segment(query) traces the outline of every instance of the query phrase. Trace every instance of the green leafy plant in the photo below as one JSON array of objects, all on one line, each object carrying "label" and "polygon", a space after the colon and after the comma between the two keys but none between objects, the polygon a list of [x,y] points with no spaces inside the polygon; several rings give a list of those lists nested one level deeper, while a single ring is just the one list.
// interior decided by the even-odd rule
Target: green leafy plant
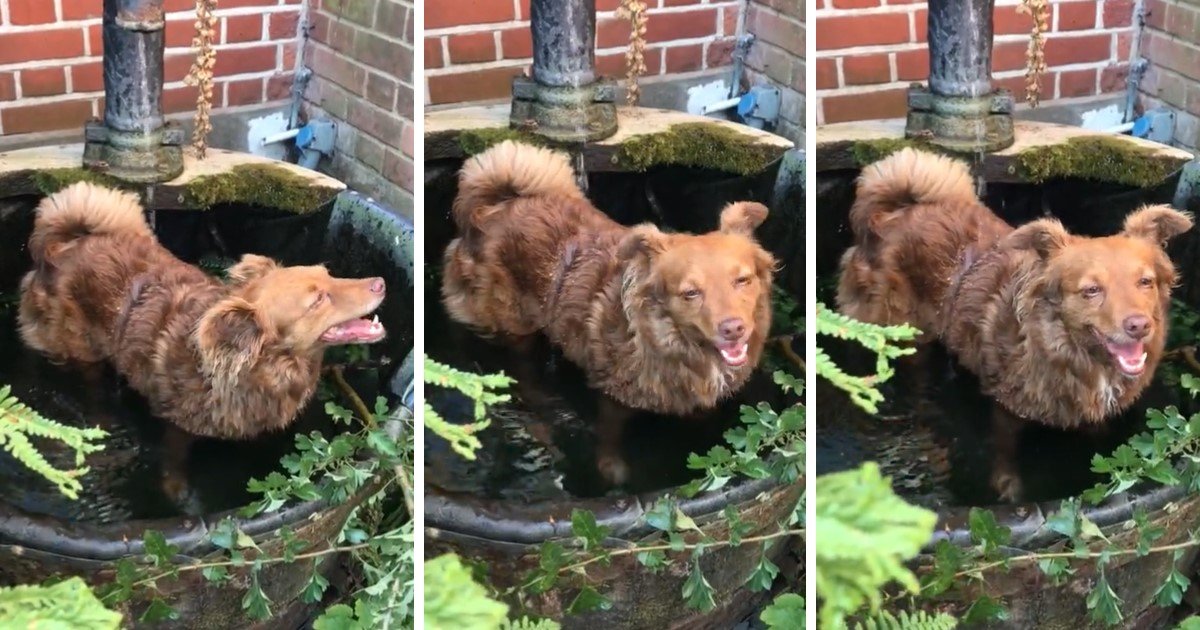
[{"label": "green leafy plant", "polygon": [[7,628],[54,629],[65,630],[79,628],[102,630],[115,630],[120,627],[121,615],[104,607],[80,577],[74,577],[51,585],[25,585],[8,588],[0,588],[0,626]]},{"label": "green leafy plant", "polygon": [[[24,466],[37,473],[56,486],[62,494],[72,499],[76,499],[83,486],[80,480],[90,469],[83,465],[87,455],[102,450],[103,446],[96,442],[108,436],[106,432],[98,428],[82,428],[70,427],[44,417],[12,396],[10,385],[0,386],[0,446]],[[31,438],[42,438],[61,442],[74,451],[76,469],[60,470],[50,464],[35,446]]]},{"label": "green leafy plant", "polygon": [[861,376],[850,375],[843,371],[819,345],[816,350],[816,373],[847,393],[854,403],[873,414],[878,412],[878,405],[884,398],[877,386],[894,376],[893,360],[915,352],[914,348],[901,345],[916,339],[920,331],[910,326],[880,326],[858,321],[830,310],[822,302],[816,305],[816,334],[853,341],[876,355],[876,374]]}]

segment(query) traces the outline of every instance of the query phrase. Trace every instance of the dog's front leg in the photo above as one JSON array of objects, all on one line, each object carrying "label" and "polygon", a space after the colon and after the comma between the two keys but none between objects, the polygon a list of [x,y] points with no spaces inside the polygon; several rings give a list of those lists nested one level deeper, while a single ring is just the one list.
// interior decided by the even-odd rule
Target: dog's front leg
[{"label": "dog's front leg", "polygon": [[624,484],[629,478],[628,464],[622,456],[621,449],[625,426],[634,411],[606,395],[600,394],[595,427],[597,442],[596,452],[598,470],[605,480],[616,486]]},{"label": "dog's front leg", "polygon": [[186,514],[198,515],[203,513],[203,507],[188,481],[188,465],[190,450],[197,437],[167,422],[163,437],[161,457],[162,475],[161,488],[173,504]]},{"label": "dog's front leg", "polygon": [[1017,464],[1017,450],[1021,431],[1025,422],[997,404],[993,404],[992,417],[992,438],[993,456],[991,478],[991,486],[1003,500],[1015,503],[1021,500],[1023,489]]}]

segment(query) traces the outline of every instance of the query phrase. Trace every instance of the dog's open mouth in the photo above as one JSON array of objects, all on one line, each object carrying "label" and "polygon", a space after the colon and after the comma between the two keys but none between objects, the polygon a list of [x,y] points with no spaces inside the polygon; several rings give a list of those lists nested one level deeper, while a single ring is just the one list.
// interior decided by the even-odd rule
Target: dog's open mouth
[{"label": "dog's open mouth", "polygon": [[726,364],[732,367],[738,367],[744,365],[748,359],[748,344],[743,342],[731,344],[719,344],[717,347]]},{"label": "dog's open mouth", "polygon": [[1097,336],[1101,339],[1107,351],[1115,359],[1120,370],[1128,376],[1139,376],[1145,371],[1147,356],[1143,341],[1136,341],[1120,343],[1107,338],[1096,331]]},{"label": "dog's open mouth", "polygon": [[386,336],[386,332],[377,315],[370,319],[361,318],[353,319],[331,327],[321,335],[321,340],[331,344],[366,344],[378,342]]}]

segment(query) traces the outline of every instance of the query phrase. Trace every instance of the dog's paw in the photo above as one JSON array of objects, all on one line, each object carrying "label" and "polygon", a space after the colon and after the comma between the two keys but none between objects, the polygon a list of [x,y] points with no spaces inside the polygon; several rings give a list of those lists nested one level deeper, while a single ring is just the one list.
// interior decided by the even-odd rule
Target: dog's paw
[{"label": "dog's paw", "polygon": [[1012,503],[1016,503],[1021,501],[1023,490],[1022,484],[1019,476],[1012,472],[1008,471],[996,471],[991,478],[991,484],[993,488],[998,494],[1001,500]]},{"label": "dog's paw", "polygon": [[199,516],[204,514],[205,510],[199,495],[187,482],[182,476],[165,475],[162,481],[162,489],[172,504],[186,516]]},{"label": "dog's paw", "polygon": [[600,455],[597,461],[597,466],[600,473],[608,482],[616,486],[622,485],[628,480],[629,474],[628,464],[618,455]]}]

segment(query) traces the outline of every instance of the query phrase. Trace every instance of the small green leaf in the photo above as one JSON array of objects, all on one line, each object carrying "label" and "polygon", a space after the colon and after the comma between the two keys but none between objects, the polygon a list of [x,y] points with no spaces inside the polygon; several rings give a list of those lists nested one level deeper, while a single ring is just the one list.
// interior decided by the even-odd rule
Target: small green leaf
[{"label": "small green leaf", "polygon": [[329,585],[328,580],[314,567],[314,571],[309,581],[302,592],[300,596],[301,601],[305,603],[315,603],[320,601]]},{"label": "small green leaf", "polygon": [[609,533],[610,529],[597,524],[595,516],[592,512],[576,508],[572,510],[572,532],[583,541],[584,550],[589,551],[602,548],[602,543]]},{"label": "small green leaf", "polygon": [[992,511],[979,508],[972,508],[969,512],[969,519],[970,534],[972,542],[980,546],[985,554],[991,553],[999,548],[1008,544],[1011,536],[1011,530],[998,524]]},{"label": "small green leaf", "polygon": [[651,571],[656,573],[666,566],[668,562],[666,555],[662,550],[639,551],[636,555],[637,560],[645,567]]},{"label": "small green leaf", "polygon": [[702,572],[697,561],[693,561],[691,570],[682,590],[683,597],[690,608],[703,612],[707,612],[715,609],[714,591]]},{"label": "small green leaf", "polygon": [[585,586],[574,599],[569,606],[567,612],[569,614],[578,614],[590,612],[598,610],[609,610],[612,606],[611,602],[590,586]]},{"label": "small green leaf", "polygon": [[779,573],[779,568],[767,557],[764,548],[764,552],[760,557],[759,562],[747,581],[747,585],[751,591],[758,592],[769,590],[774,582],[776,577]]},{"label": "small green leaf", "polygon": [[776,598],[760,615],[760,620],[771,630],[799,630],[805,626],[805,601],[802,596],[792,593],[785,593]]},{"label": "small green leaf", "polygon": [[1009,618],[1009,614],[1007,610],[1000,602],[985,595],[980,597],[974,601],[962,619],[963,623],[968,625],[981,624],[996,621],[1004,621]]},{"label": "small green leaf", "polygon": [[271,614],[270,605],[272,603],[260,586],[258,572],[255,571],[251,573],[251,585],[242,601],[243,608],[249,617],[256,620],[264,620],[270,618]]}]

